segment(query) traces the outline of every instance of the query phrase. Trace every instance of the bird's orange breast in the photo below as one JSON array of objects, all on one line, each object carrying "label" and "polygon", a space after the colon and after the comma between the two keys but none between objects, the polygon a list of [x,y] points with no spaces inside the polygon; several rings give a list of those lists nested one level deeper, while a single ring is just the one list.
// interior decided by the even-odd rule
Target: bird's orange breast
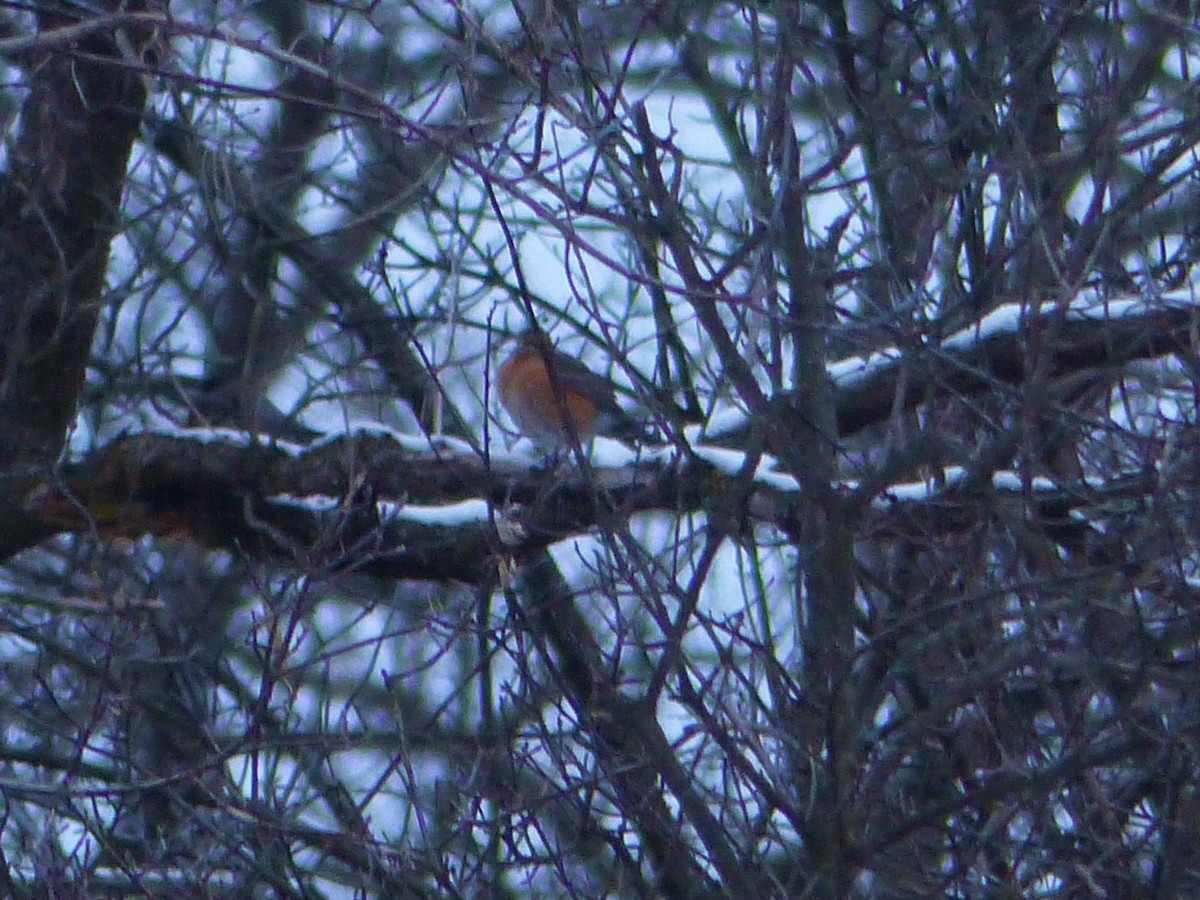
[{"label": "bird's orange breast", "polygon": [[563,401],[572,425],[568,428],[544,360],[539,352],[526,349],[517,352],[499,367],[497,383],[501,402],[523,435],[543,444],[563,443],[572,429],[579,440],[586,440],[594,435],[599,411],[596,404],[586,393],[573,389],[569,379],[557,373]]}]

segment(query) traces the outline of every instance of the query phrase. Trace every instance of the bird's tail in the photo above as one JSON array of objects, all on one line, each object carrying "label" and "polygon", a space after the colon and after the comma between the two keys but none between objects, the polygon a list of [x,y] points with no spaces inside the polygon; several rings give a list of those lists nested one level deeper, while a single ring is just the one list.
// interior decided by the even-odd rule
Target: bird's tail
[{"label": "bird's tail", "polygon": [[617,414],[613,415],[610,427],[604,432],[609,436],[626,443],[637,444],[650,444],[663,442],[662,435],[652,420],[635,416],[620,409]]}]

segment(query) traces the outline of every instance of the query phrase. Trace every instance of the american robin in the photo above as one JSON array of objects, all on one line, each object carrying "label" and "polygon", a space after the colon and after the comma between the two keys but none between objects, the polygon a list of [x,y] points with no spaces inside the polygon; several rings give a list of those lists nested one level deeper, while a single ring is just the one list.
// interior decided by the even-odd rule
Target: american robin
[{"label": "american robin", "polygon": [[[544,332],[532,329],[519,336],[515,350],[498,366],[497,383],[501,402],[522,434],[544,448],[566,446],[571,443],[571,432],[582,444],[598,434],[630,441],[641,441],[649,436],[646,428],[631,417],[617,404],[614,387],[610,380],[595,373],[577,359],[553,348]],[[555,381],[561,391],[555,392]],[[564,412],[569,415],[569,427]]]}]

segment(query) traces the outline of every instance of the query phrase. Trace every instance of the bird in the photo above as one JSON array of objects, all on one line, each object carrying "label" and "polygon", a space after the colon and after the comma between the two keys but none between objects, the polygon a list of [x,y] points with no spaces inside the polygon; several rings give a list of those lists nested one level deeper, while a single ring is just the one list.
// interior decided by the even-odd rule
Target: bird
[{"label": "bird", "polygon": [[584,444],[598,434],[636,443],[653,437],[650,430],[623,410],[617,403],[614,385],[607,377],[597,374],[576,358],[554,348],[545,332],[533,327],[518,336],[515,348],[497,368],[497,384],[500,400],[521,434],[543,448],[569,447],[575,439]]}]

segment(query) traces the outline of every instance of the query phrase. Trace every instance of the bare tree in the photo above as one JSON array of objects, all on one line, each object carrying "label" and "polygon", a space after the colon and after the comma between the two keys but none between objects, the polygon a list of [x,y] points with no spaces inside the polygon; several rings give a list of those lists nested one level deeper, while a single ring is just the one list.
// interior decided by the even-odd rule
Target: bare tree
[{"label": "bare tree", "polygon": [[[57,2],[0,5],[0,316],[1,603],[0,893],[15,897],[1180,897],[1200,893],[1197,528],[1197,210],[1200,97],[1194,78],[1198,34],[1189,4],[1089,0],[617,3]],[[651,434],[637,445],[571,439],[549,456],[519,437],[495,400],[495,366],[506,338],[533,325],[613,386]]]}]

